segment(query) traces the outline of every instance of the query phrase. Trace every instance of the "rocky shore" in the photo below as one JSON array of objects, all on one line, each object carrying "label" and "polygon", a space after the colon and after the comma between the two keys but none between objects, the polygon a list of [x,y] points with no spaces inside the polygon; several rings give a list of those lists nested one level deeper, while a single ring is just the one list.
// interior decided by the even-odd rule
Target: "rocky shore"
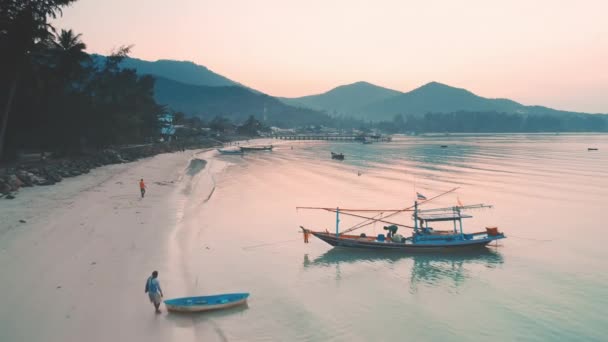
[{"label": "rocky shore", "polygon": [[64,178],[76,176],[87,173],[92,169],[104,165],[125,163],[163,153],[182,151],[186,149],[194,149],[211,147],[220,145],[220,141],[209,139],[188,142],[172,143],[160,143],[112,148],[105,149],[100,151],[79,156],[64,158],[54,158],[39,160],[18,162],[5,167],[0,167],[0,198],[9,199],[14,199],[18,190],[22,187],[53,185]]}]

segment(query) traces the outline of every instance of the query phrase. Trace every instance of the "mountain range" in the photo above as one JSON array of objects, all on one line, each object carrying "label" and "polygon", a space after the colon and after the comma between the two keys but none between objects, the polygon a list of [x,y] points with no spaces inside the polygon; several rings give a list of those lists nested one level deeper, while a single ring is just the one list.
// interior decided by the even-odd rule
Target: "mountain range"
[{"label": "mountain range", "polygon": [[527,106],[508,99],[494,99],[481,97],[467,90],[453,87],[437,82],[431,82],[408,92],[402,92],[382,87],[366,82],[360,82],[339,86],[321,94],[294,98],[274,97],[248,87],[192,62],[168,60],[149,61],[133,58],[125,58],[120,67],[136,69],[139,74],[150,74],[156,77],[155,96],[158,102],[191,115],[195,115],[208,119],[218,115],[223,115],[235,120],[243,120],[251,114],[261,119],[265,116],[273,123],[323,124],[329,120],[328,116],[339,116],[352,117],[369,121],[392,120],[397,114],[408,115],[422,115],[427,113],[486,112],[564,117],[579,116],[584,113],[562,111],[540,106]]},{"label": "mountain range", "polygon": [[329,116],[321,112],[305,108],[294,107],[287,105],[275,98],[261,93],[255,92],[240,86],[209,86],[188,84],[155,75],[155,97],[158,103],[167,105],[172,109],[209,120],[218,115],[226,117],[237,122],[242,122],[252,115],[261,120],[266,120],[270,123],[279,126],[327,124],[331,121]]},{"label": "mountain range", "polygon": [[494,99],[481,97],[467,90],[453,87],[437,82],[431,82],[409,92],[404,93],[363,82],[358,82],[353,84],[337,87],[323,94],[294,98],[280,98],[286,103],[319,110],[323,110],[335,115],[349,115],[362,119],[375,121],[390,120],[397,114],[407,114],[422,115],[426,113],[449,113],[462,111],[471,112],[489,112],[532,115],[571,116],[585,113],[562,111],[540,106],[526,106],[508,99]]}]

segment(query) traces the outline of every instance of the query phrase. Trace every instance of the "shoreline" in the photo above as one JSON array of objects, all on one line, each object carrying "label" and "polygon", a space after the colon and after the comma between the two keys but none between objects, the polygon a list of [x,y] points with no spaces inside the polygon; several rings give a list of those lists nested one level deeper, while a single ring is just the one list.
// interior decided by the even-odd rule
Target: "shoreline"
[{"label": "shoreline", "polygon": [[[153,269],[159,270],[162,285],[168,288],[167,296],[175,295],[172,284],[181,280],[170,278],[173,261],[171,254],[175,252],[171,240],[179,223],[179,215],[186,203],[184,189],[208,174],[211,149],[161,154],[126,164],[108,165],[94,169],[88,174],[68,179],[56,186],[27,188],[15,199],[0,206],[0,265],[5,279],[2,295],[4,310],[0,310],[0,340],[15,341],[21,340],[78,341],[85,336],[94,336],[93,340],[107,339],[118,340],[170,340],[179,329],[166,319],[159,320],[143,291],[144,281]],[[149,189],[141,200],[137,180],[144,179]],[[37,329],[28,329],[31,321],[37,322]]]},{"label": "shoreline", "polygon": [[222,142],[214,139],[206,139],[195,142],[187,141],[183,142],[161,143],[126,146],[104,149],[93,153],[53,159],[47,159],[37,155],[29,158],[0,166],[0,199],[14,199],[21,189],[36,186],[45,186],[54,185],[65,179],[87,174],[92,170],[108,165],[129,163],[161,154],[190,151],[221,146]]}]

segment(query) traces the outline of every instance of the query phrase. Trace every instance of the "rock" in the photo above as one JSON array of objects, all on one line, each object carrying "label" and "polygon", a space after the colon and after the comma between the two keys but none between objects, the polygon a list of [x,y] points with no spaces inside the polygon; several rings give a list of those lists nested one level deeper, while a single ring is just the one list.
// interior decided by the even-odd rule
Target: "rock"
[{"label": "rock", "polygon": [[15,174],[12,174],[8,176],[8,182],[7,182],[10,187],[11,191],[17,191],[22,185],[23,184]]},{"label": "rock", "polygon": [[35,185],[34,184],[34,174],[24,170],[20,170],[16,172],[16,177],[22,182],[23,186],[27,186],[27,187]]},{"label": "rock", "polygon": [[36,184],[43,186],[50,185],[54,185],[56,182],[54,180],[50,179],[43,179],[38,183]]},{"label": "rock", "polygon": [[3,179],[0,178],[0,193],[4,194],[8,194],[11,190],[11,188],[9,184]]},{"label": "rock", "polygon": [[10,194],[8,194],[4,197],[7,199],[13,199],[15,198],[14,195],[13,195],[9,193]]},{"label": "rock", "polygon": [[20,219],[19,222],[22,223],[26,223],[26,221],[22,219]]}]

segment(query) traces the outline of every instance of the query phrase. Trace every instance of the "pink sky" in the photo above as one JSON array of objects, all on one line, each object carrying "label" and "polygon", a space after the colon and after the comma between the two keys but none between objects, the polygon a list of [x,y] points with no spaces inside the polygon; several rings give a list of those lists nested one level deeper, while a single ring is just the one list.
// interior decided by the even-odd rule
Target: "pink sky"
[{"label": "pink sky", "polygon": [[120,45],[135,44],[132,56],[146,60],[169,59],[193,61],[229,78],[275,96],[294,97],[320,93],[342,84],[364,81],[407,92],[431,80],[470,90],[483,97],[506,97],[528,105],[537,104],[567,110],[608,113],[608,0],[561,1],[557,0],[494,1],[488,0],[384,0],[368,1],[346,0],[311,0],[301,1],[279,0],[108,0],[101,1],[81,0],[64,10],[64,17],[54,23],[59,28],[71,28],[82,34],[89,52],[107,54]]}]

